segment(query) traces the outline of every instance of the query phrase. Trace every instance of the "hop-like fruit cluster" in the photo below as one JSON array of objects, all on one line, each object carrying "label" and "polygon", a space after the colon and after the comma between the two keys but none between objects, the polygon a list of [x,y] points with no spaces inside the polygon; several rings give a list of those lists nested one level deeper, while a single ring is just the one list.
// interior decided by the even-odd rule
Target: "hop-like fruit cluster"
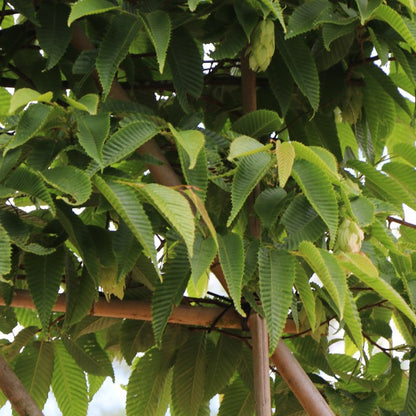
[{"label": "hop-like fruit cluster", "polygon": [[254,29],[251,36],[251,43],[246,52],[250,54],[249,59],[249,66],[254,72],[265,71],[269,65],[275,50],[274,22],[270,19],[265,19],[260,21]]},{"label": "hop-like fruit cluster", "polygon": [[364,234],[358,224],[348,219],[344,219],[339,228],[338,232],[338,236],[335,247],[335,250],[340,250],[344,252],[349,252],[356,253],[360,252],[362,243],[364,239]]}]

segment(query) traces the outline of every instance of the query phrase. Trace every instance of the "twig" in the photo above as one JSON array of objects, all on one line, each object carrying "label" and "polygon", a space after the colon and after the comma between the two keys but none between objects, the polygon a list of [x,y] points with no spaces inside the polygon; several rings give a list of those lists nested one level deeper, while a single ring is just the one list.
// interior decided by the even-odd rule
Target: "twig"
[{"label": "twig", "polygon": [[389,223],[389,228],[391,222],[394,222],[409,228],[416,229],[416,225],[408,222],[404,220],[400,219],[390,216],[389,217],[388,215],[387,220]]}]

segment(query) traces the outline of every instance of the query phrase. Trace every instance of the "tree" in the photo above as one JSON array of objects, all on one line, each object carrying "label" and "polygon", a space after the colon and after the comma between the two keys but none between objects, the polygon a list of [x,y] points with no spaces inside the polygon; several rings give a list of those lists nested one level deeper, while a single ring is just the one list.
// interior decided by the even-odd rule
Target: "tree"
[{"label": "tree", "polygon": [[[0,292],[2,300],[0,331],[15,334],[13,341],[1,340],[0,386],[19,414],[39,414],[51,387],[63,415],[85,415],[90,400],[106,377],[113,377],[112,359],[122,356],[133,369],[127,388],[126,415],[164,415],[169,405],[172,416],[208,415],[211,397],[222,394],[219,415],[302,415],[416,415],[415,323],[416,283],[416,226],[404,219],[404,206],[416,209],[416,157],[413,95],[416,87],[416,7],[413,1],[371,1],[177,0],[38,0],[5,0],[0,15],[1,86],[0,91]],[[215,274],[228,296],[206,292]],[[400,346],[392,342],[392,322],[404,340]],[[343,341],[342,352],[332,353],[331,345]]]}]

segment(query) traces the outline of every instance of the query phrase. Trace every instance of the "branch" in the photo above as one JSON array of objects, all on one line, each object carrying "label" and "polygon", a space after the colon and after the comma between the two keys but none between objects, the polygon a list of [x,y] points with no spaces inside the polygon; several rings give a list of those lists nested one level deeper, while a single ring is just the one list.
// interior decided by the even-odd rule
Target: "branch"
[{"label": "branch", "polygon": [[[174,307],[168,322],[170,323],[184,325],[192,325],[210,328],[214,327],[219,328],[245,330],[244,319],[234,310],[230,308],[208,307],[185,305],[181,305]],[[95,316],[148,321],[152,321],[152,317],[151,302],[135,300],[123,300],[113,299],[108,303],[104,298],[100,298],[93,306],[88,315]],[[16,290],[12,301],[8,306],[31,309],[36,309],[35,305],[29,291],[21,290]],[[54,312],[66,312],[66,298],[65,294],[60,294],[53,308]],[[288,321],[284,331],[291,334],[296,328],[293,321]],[[6,302],[0,296],[0,306],[7,306]]]},{"label": "branch", "polygon": [[22,416],[43,416],[43,414],[20,380],[12,370],[2,356],[0,356],[0,387],[3,392],[17,413]]},{"label": "branch", "polygon": [[278,345],[271,358],[279,373],[286,382],[298,400],[309,416],[335,416],[329,406],[294,356],[292,354],[290,350],[284,342],[285,341],[280,340]]},{"label": "branch", "polygon": [[409,228],[416,229],[416,225],[405,221],[401,219],[396,218],[388,215],[387,220],[389,222],[389,226],[391,222],[394,222],[407,227]]}]

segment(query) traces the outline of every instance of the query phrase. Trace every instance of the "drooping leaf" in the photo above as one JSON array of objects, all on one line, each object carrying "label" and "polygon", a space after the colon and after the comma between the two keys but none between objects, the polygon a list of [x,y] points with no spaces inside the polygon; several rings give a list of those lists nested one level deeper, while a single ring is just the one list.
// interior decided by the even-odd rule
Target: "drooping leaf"
[{"label": "drooping leaf", "polygon": [[8,362],[12,362],[22,351],[22,348],[26,346],[34,337],[39,331],[39,328],[35,326],[26,326],[25,328],[21,329],[14,339],[11,344],[3,347],[2,352],[4,357]]},{"label": "drooping leaf", "polygon": [[168,257],[166,265],[163,270],[163,282],[156,286],[152,301],[152,322],[153,330],[156,342],[160,344],[166,326],[174,305],[180,301],[187,285],[191,272],[185,245],[181,243],[168,253]]},{"label": "drooping leaf", "polygon": [[318,108],[320,100],[320,84],[316,64],[309,49],[303,40],[299,37],[287,40],[284,40],[282,34],[276,32],[276,46],[280,53],[294,80],[303,94],[305,95],[315,112]]},{"label": "drooping leaf", "polygon": [[[128,416],[138,415],[149,416],[157,415],[161,410],[160,405],[164,404],[162,398],[162,393],[167,382],[167,378],[169,370],[169,363],[168,358],[164,352],[156,348],[153,348],[137,361],[130,377],[127,389],[127,393],[126,412]],[[167,404],[164,410],[164,413],[167,409]]]},{"label": "drooping leaf", "polygon": [[156,256],[156,252],[153,241],[153,232],[151,224],[139,200],[135,191],[129,187],[112,181],[107,181],[96,175],[93,180],[94,184],[118,213],[142,246],[146,255],[152,260],[158,273]]},{"label": "drooping leaf", "polygon": [[[274,351],[281,336],[286,322],[288,311],[292,301],[292,289],[295,278],[295,257],[290,254],[286,251],[261,247],[259,253],[259,269],[260,291],[264,309],[269,336],[269,353]],[[279,299],[278,303],[275,299]]]},{"label": "drooping leaf", "polygon": [[105,139],[107,138],[110,128],[110,114],[102,113],[98,115],[81,115],[77,117],[77,122],[78,132],[77,136],[81,145],[89,156],[101,166],[103,166],[103,158],[102,151]]},{"label": "drooping leaf", "polygon": [[233,221],[239,212],[249,195],[254,188],[266,173],[270,167],[271,163],[271,159],[270,155],[264,152],[261,152],[243,157],[239,162],[237,168],[232,185],[232,210],[226,225],[230,226]]},{"label": "drooping leaf", "polygon": [[327,225],[330,231],[332,245],[335,241],[335,237],[337,233],[338,225],[338,206],[335,192],[325,172],[320,169],[315,165],[305,160],[296,160],[293,166],[292,175],[299,186],[303,191],[309,202]]},{"label": "drooping leaf", "polygon": [[79,0],[76,2],[71,4],[71,10],[70,14],[68,18],[68,27],[76,20],[81,18],[85,16],[103,13],[118,8],[111,1],[105,0]]},{"label": "drooping leaf", "polygon": [[29,106],[23,114],[16,128],[16,133],[8,144],[5,151],[16,148],[24,144],[33,137],[41,130],[48,118],[52,111],[52,107],[44,104],[38,103]]},{"label": "drooping leaf", "polygon": [[195,98],[199,97],[202,91],[203,85],[203,75],[201,71],[202,63],[202,59],[200,53],[194,40],[187,31],[182,28],[178,28],[173,31],[167,56],[167,60],[173,75],[173,83],[180,103],[185,111],[189,111],[190,107],[189,103],[188,94]]},{"label": "drooping leaf", "polygon": [[12,254],[10,238],[6,231],[0,223],[0,276],[7,274],[10,270],[12,265],[11,262],[11,254]]},{"label": "drooping leaf", "polygon": [[378,270],[367,256],[363,254],[353,253],[344,253],[339,256],[342,263],[343,267],[350,271],[367,285],[373,289],[390,302],[414,323],[416,322],[416,314],[410,307],[408,304],[392,286],[385,280],[381,277]]},{"label": "drooping leaf", "polygon": [[279,139],[276,143],[276,147],[275,149],[278,167],[279,183],[280,187],[284,188],[288,179],[291,175],[293,165],[295,157],[295,150],[292,144],[288,142],[281,143]]},{"label": "drooping leaf", "polygon": [[48,328],[51,312],[58,295],[58,290],[62,279],[64,268],[64,251],[61,247],[53,253],[45,256],[39,256],[28,253],[25,256],[25,265],[28,285],[39,315],[44,331]]},{"label": "drooping leaf", "polygon": [[347,327],[348,333],[355,344],[360,352],[363,347],[363,340],[361,319],[358,311],[357,306],[351,291],[347,288],[347,297],[345,302],[344,311],[344,320]]},{"label": "drooping leaf", "polygon": [[286,191],[279,187],[266,189],[257,197],[255,202],[254,207],[256,213],[259,217],[261,221],[263,227],[268,228],[272,226],[275,222],[280,214],[283,208],[283,204],[282,203],[287,195]]},{"label": "drooping leaf", "polygon": [[100,376],[111,376],[114,380],[114,374],[111,362],[106,352],[102,348],[97,341],[95,334],[87,334],[75,340],[67,338],[63,338],[63,342],[67,350],[72,357],[81,368],[88,373]]},{"label": "drooping leaf", "polygon": [[167,52],[171,35],[172,26],[171,21],[169,14],[165,12],[160,10],[156,10],[146,15],[145,20],[146,24],[146,28],[149,36],[154,46],[156,53],[157,59],[159,66],[159,72],[163,73]]},{"label": "drooping leaf", "polygon": [[64,194],[60,197],[66,202],[71,205],[79,205],[85,203],[90,196],[92,191],[91,182],[87,174],[83,171],[73,166],[58,166],[42,172],[42,175],[46,182]]},{"label": "drooping leaf", "polygon": [[310,325],[312,332],[316,329],[320,322],[317,322],[316,305],[315,298],[307,276],[302,266],[299,263],[295,265],[295,285],[303,304],[304,309]]},{"label": "drooping leaf", "polygon": [[159,212],[173,227],[181,236],[184,240],[188,250],[189,256],[192,257],[195,232],[194,215],[193,215],[189,204],[185,197],[180,193],[170,188],[157,184],[148,184],[138,189],[147,197],[149,201]]},{"label": "drooping leaf", "polygon": [[249,390],[242,380],[238,378],[233,381],[233,383],[225,390],[224,394],[219,411],[218,416],[238,415],[241,416],[252,416],[255,411],[255,401],[253,391]]},{"label": "drooping leaf", "polygon": [[372,15],[377,8],[381,3],[381,0],[356,0],[356,4],[357,4],[361,19],[361,24],[364,25],[367,20],[371,18]]},{"label": "drooping leaf", "polygon": [[141,21],[138,17],[125,13],[120,14],[116,14],[111,20],[106,34],[99,47],[96,65],[103,91],[103,97],[106,98],[110,90],[116,72],[119,65],[128,53],[130,45],[136,37],[142,25]]},{"label": "drooping leaf", "polygon": [[232,129],[237,132],[242,134],[256,138],[268,135],[276,131],[281,127],[282,121],[278,114],[276,112],[268,110],[256,110],[244,115],[235,121],[232,125]]},{"label": "drooping leaf", "polygon": [[412,413],[416,412],[416,366],[415,364],[412,360],[410,363],[409,380],[406,398],[405,408],[408,414],[412,414]]},{"label": "drooping leaf", "polygon": [[138,352],[144,352],[151,348],[155,344],[152,330],[152,326],[150,322],[147,322],[125,319],[122,324],[120,339],[120,345],[121,351],[126,362],[130,365]]},{"label": "drooping leaf", "polygon": [[46,52],[48,59],[45,69],[49,70],[56,65],[64,54],[70,42],[72,34],[72,29],[67,26],[67,22],[70,11],[70,9],[68,5],[64,3],[46,2],[42,2],[38,12],[37,17],[41,26],[37,28],[37,34],[40,46]]},{"label": "drooping leaf", "polygon": [[369,225],[373,222],[375,209],[374,204],[369,200],[362,196],[358,196],[360,197],[354,198],[351,202],[351,207],[354,214],[357,219],[360,226],[364,227]]},{"label": "drooping leaf", "polygon": [[191,277],[195,285],[201,277],[209,268],[217,252],[217,246],[214,239],[211,236],[205,239],[197,233],[195,237],[194,247],[193,251],[194,255],[190,260],[192,271],[192,275]]},{"label": "drooping leaf", "polygon": [[303,241],[299,246],[299,253],[306,261],[317,275],[324,285],[337,307],[341,317],[342,317],[347,294],[346,277],[336,257],[325,250],[315,247],[311,242]]},{"label": "drooping leaf", "polygon": [[172,126],[169,127],[174,137],[178,144],[185,150],[188,155],[190,163],[189,164],[189,169],[193,169],[196,164],[198,156],[203,148],[205,143],[205,139],[203,134],[197,130],[186,130],[178,131]]},{"label": "drooping leaf", "polygon": [[53,96],[53,93],[49,91],[45,93],[40,93],[32,89],[28,88],[20,88],[15,91],[11,98],[10,103],[9,114],[13,114],[19,108],[24,106],[30,102],[50,102]]},{"label": "drooping leaf", "polygon": [[37,26],[39,26],[40,25],[38,20],[36,16],[36,11],[33,3],[32,2],[28,2],[25,0],[10,0],[9,3],[12,4],[14,9],[16,10]]},{"label": "drooping leaf", "polygon": [[175,414],[180,414],[184,416],[192,416],[196,415],[198,410],[202,403],[204,396],[204,387],[205,383],[207,358],[206,353],[206,333],[193,333],[179,351],[173,370],[172,391],[172,404]]},{"label": "drooping leaf", "polygon": [[54,365],[54,352],[52,344],[46,341],[37,341],[25,347],[22,353],[18,356],[15,367],[16,374],[22,382],[28,392],[35,401],[38,407],[42,409],[46,401],[52,379]]},{"label": "drooping leaf", "polygon": [[55,205],[51,197],[51,196],[41,178],[38,174],[31,170],[25,167],[21,166],[9,175],[4,184],[8,187],[32,196],[39,199],[50,207],[52,213],[55,214]]},{"label": "drooping leaf", "polygon": [[52,388],[53,392],[63,416],[77,415],[82,416],[87,414],[88,402],[87,386],[84,372],[80,368],[69,354],[61,341],[59,340],[54,342],[54,370],[52,382]]},{"label": "drooping leaf", "polygon": [[223,236],[218,236],[219,246],[219,257],[230,294],[236,309],[242,316],[247,316],[241,307],[241,298],[242,282],[244,270],[244,250],[243,241],[240,235],[235,233],[230,233]]},{"label": "drooping leaf", "polygon": [[231,143],[229,153],[228,160],[232,161],[232,160],[260,152],[265,151],[271,147],[266,145],[266,146],[262,145],[259,141],[251,137],[244,135],[235,138]]}]

